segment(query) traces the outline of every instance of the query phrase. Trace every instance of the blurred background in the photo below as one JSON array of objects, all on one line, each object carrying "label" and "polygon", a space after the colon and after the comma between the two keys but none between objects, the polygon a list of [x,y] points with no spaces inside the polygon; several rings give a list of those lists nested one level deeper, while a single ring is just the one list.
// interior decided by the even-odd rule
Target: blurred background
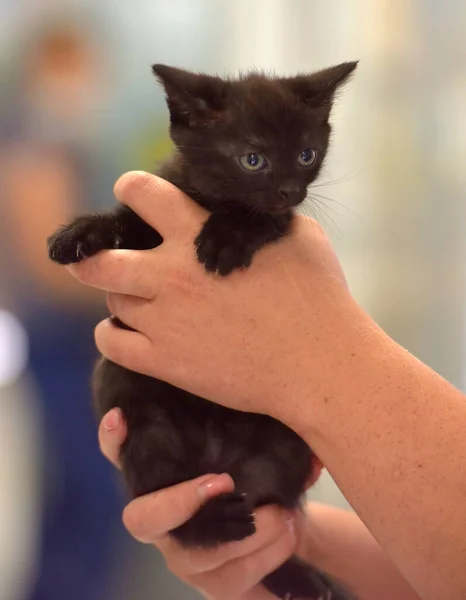
[{"label": "blurred background", "polygon": [[[112,183],[124,170],[152,168],[170,150],[164,97],[151,75],[150,64],[160,62],[221,74],[258,67],[284,74],[315,69],[348,60],[360,59],[359,71],[334,111],[334,142],[318,191],[320,203],[310,207],[333,238],[355,296],[389,334],[456,385],[465,389],[464,206],[466,171],[461,160],[466,154],[466,4],[461,0],[351,0],[228,0],[133,0],[129,3],[118,0],[0,0],[0,483],[0,597],[4,600],[142,600],[158,598],[192,599],[196,595],[169,576],[156,552],[129,539],[119,519],[125,499],[118,477],[99,454],[87,383],[95,356],[92,334],[94,325],[105,312],[100,294],[75,284],[65,271],[47,262],[45,239],[58,225],[78,213],[113,206]],[[310,496],[344,507],[345,501],[328,476],[324,476]]]}]

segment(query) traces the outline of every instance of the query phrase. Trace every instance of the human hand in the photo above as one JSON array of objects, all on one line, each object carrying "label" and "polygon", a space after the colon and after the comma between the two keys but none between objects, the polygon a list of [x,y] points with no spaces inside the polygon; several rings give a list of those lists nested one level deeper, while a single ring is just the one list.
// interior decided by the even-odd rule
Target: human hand
[{"label": "human hand", "polygon": [[[253,536],[241,542],[230,543],[216,549],[186,549],[169,535],[169,531],[183,524],[199,509],[206,500],[234,489],[233,480],[226,474],[204,476],[134,500],[125,509],[123,519],[125,525],[130,533],[141,542],[155,545],[162,553],[170,570],[180,579],[197,590],[210,600],[272,600],[276,599],[259,582],[283,563],[294,553],[297,542],[294,514],[275,506],[267,506],[257,510],[255,517],[257,531]],[[99,441],[103,454],[117,467],[120,447],[126,436],[126,425],[118,409],[114,409],[103,418],[99,431]]]},{"label": "human hand", "polygon": [[293,222],[291,234],[257,253],[250,268],[242,272],[235,272],[225,278],[206,273],[196,259],[193,242],[207,216],[205,211],[167,182],[146,173],[128,173],[120,178],[115,187],[116,196],[162,234],[165,243],[155,249],[147,251],[115,250],[105,252],[68,268],[82,282],[108,291],[108,305],[112,314],[137,331],[128,331],[114,327],[108,319],[96,328],[96,341],[100,351],[109,359],[130,369],[164,380],[206,398],[236,409],[267,413],[283,421],[299,432],[301,407],[341,393],[340,375],[351,370],[353,358],[368,337],[360,334],[370,328],[366,316],[351,297],[340,265],[325,234],[315,221],[299,216]]}]

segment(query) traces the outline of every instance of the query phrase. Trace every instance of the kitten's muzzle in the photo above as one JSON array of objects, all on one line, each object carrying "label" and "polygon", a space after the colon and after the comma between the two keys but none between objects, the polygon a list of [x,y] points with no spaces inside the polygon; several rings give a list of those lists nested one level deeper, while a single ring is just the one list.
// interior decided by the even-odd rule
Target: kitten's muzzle
[{"label": "kitten's muzzle", "polygon": [[292,197],[300,194],[300,186],[296,184],[292,183],[286,183],[278,186],[278,191],[280,195],[284,201],[289,201]]},{"label": "kitten's muzzle", "polygon": [[295,184],[288,183],[278,186],[278,193],[275,201],[271,202],[271,210],[276,213],[286,212],[292,208],[300,204],[304,199],[305,195],[299,186]]}]

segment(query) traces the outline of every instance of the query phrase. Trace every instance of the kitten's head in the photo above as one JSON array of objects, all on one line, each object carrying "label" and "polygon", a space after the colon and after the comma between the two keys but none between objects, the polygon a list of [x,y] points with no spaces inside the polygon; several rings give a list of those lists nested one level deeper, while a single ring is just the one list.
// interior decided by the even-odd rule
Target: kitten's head
[{"label": "kitten's head", "polygon": [[220,201],[231,199],[244,203],[259,211],[280,214],[298,205],[305,199],[308,185],[314,181],[320,170],[328,148],[330,129],[328,120],[336,92],[348,79],[356,67],[358,62],[349,62],[310,74],[286,78],[272,78],[262,74],[252,73],[235,80],[228,80],[157,64],[152,69],[165,89],[171,124],[170,132],[181,156],[182,164],[193,190],[203,196]]}]

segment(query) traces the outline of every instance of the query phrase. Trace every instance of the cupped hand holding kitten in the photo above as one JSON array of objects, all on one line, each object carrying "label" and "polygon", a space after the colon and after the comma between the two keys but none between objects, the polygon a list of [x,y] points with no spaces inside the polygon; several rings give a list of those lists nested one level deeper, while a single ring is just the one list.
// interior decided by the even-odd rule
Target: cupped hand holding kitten
[{"label": "cupped hand holding kitten", "polygon": [[[212,549],[185,548],[170,536],[168,532],[191,518],[208,499],[233,490],[235,484],[227,474],[215,475],[211,474],[173,486],[134,500],[124,510],[123,521],[130,534],[141,542],[154,545],[162,554],[168,567],[173,574],[211,600],[226,600],[227,596],[232,600],[272,600],[276,598],[259,583],[294,551],[301,559],[318,565],[357,590],[362,600],[420,600],[354,513],[321,504],[309,503],[304,513],[292,513],[272,504],[256,510],[257,532],[251,538]],[[99,428],[99,444],[105,457],[119,469],[120,448],[127,436],[127,426],[120,409],[112,409],[103,419]]]}]

